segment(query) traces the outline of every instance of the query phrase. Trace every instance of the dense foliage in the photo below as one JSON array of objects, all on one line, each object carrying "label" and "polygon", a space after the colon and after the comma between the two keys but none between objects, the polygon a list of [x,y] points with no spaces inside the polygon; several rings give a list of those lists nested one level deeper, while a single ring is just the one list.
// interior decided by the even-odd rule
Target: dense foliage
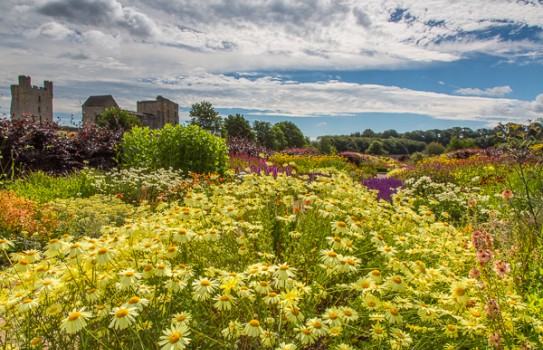
[{"label": "dense foliage", "polygon": [[150,169],[169,168],[176,170],[190,171],[200,173],[225,173],[227,165],[227,149],[225,140],[210,133],[195,125],[183,126],[179,125],[173,126],[168,124],[162,129],[155,130],[137,127],[126,133],[122,141],[122,161],[124,166]]},{"label": "dense foliage", "polygon": [[74,131],[65,131],[55,123],[40,124],[36,123],[31,119],[23,119],[18,121],[0,120],[0,171],[5,175],[11,176],[24,172],[41,170],[50,173],[62,174],[83,168],[87,166],[109,169],[115,165],[116,147],[122,137],[122,131],[90,126]]},{"label": "dense foliage", "polygon": [[99,115],[96,120],[96,124],[100,127],[105,127],[114,130],[120,129],[125,130],[129,130],[135,126],[141,126],[141,120],[137,117],[129,112],[115,107],[108,108]]}]

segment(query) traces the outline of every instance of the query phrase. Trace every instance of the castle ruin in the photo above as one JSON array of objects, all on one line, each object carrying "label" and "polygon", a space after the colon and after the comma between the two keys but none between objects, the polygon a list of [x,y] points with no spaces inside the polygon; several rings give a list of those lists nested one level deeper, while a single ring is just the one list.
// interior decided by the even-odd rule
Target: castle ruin
[{"label": "castle ruin", "polygon": [[[142,126],[146,126],[152,129],[158,129],[163,127],[168,123],[174,125],[179,124],[178,104],[161,96],[157,96],[156,100],[146,101],[137,101],[137,112],[127,110],[127,112],[140,119]],[[83,124],[87,125],[95,122],[97,117],[107,109],[113,107],[120,108],[111,95],[104,95],[102,96],[90,96],[82,106]]]},{"label": "castle ruin", "polygon": [[53,122],[53,83],[50,81],[44,81],[44,87],[31,86],[31,78],[28,76],[19,75],[19,85],[11,85],[11,93],[12,97],[11,102],[11,114],[12,120],[18,120],[26,116],[31,117],[41,122]]},{"label": "castle ruin", "polygon": [[175,125],[179,124],[179,117],[178,112],[179,108],[178,104],[161,96],[157,96],[156,100],[152,101],[137,101],[137,115],[142,122],[142,125],[152,128],[161,128],[166,124],[170,124]]},{"label": "castle ruin", "polygon": [[[31,79],[29,76],[19,75],[19,85],[11,85],[11,116],[12,120],[18,120],[24,117],[31,117],[40,122],[53,122],[53,83],[50,81],[44,81],[44,87],[31,86]],[[179,124],[179,105],[172,101],[161,96],[157,96],[156,100],[137,102],[137,112],[127,111],[141,120],[142,125],[154,129],[162,128],[166,124],[170,124],[175,125]],[[99,96],[90,96],[82,106],[82,121],[85,126],[96,122],[96,118],[108,108],[120,108],[115,99],[110,95],[101,95]]]},{"label": "castle ruin", "polygon": [[118,104],[111,95],[102,95],[100,96],[90,96],[85,102],[82,106],[82,121],[84,125],[91,124],[96,122],[96,118],[108,108],[119,108]]}]

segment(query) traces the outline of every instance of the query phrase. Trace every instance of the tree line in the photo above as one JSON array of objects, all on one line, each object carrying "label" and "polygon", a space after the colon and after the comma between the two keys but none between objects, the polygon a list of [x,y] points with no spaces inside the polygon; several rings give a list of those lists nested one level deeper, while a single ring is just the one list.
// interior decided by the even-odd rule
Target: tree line
[{"label": "tree line", "polygon": [[[348,135],[331,135],[321,136],[311,142],[295,124],[289,121],[283,121],[273,124],[269,122],[256,120],[252,124],[241,114],[233,114],[223,118],[208,101],[192,104],[189,114],[191,120],[190,124],[197,125],[217,136],[242,139],[252,141],[269,150],[280,151],[289,148],[298,148],[309,147],[326,154],[344,152],[355,152],[380,155],[389,154],[410,154],[421,152],[432,155],[469,148],[483,148],[494,147],[504,142],[504,135],[509,134],[512,129],[518,134],[533,137],[539,140],[543,139],[541,124],[541,120],[524,124],[508,123],[499,125],[493,128],[482,128],[474,130],[466,127],[454,127],[446,129],[417,130],[400,133],[393,129],[378,132],[368,129]],[[98,123],[107,124],[111,116],[107,118],[102,117]],[[126,122],[127,116],[117,117],[114,120]]]}]

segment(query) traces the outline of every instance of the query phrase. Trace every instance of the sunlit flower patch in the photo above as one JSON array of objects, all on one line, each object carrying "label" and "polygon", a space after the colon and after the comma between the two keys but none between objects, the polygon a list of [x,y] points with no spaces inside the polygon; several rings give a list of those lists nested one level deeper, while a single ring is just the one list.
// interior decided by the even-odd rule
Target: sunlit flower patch
[{"label": "sunlit flower patch", "polygon": [[393,195],[390,202],[376,200],[375,195],[345,174],[336,173],[310,181],[303,177],[246,175],[235,182],[196,186],[188,190],[182,201],[159,204],[152,213],[143,208],[122,226],[103,227],[99,238],[69,234],[50,240],[43,249],[14,251],[15,245],[8,239],[0,240],[0,248],[9,263],[1,270],[0,291],[0,341],[4,348],[93,349],[374,349],[499,348],[539,347],[543,323],[515,283],[515,271],[511,256],[500,250],[491,229],[466,225],[458,228],[446,221],[446,216],[418,206],[403,192]]}]

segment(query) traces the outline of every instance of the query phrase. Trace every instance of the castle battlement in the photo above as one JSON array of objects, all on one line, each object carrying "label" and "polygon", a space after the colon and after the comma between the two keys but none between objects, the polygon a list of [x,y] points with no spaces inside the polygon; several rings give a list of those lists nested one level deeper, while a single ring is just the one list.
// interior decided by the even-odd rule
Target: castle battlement
[{"label": "castle battlement", "polygon": [[51,122],[53,119],[53,82],[49,81],[44,81],[44,87],[32,86],[30,76],[21,75],[18,80],[19,84],[17,85],[11,85],[11,93],[12,97],[11,104],[11,115],[13,120],[17,120],[25,116],[30,116],[44,122]]}]

